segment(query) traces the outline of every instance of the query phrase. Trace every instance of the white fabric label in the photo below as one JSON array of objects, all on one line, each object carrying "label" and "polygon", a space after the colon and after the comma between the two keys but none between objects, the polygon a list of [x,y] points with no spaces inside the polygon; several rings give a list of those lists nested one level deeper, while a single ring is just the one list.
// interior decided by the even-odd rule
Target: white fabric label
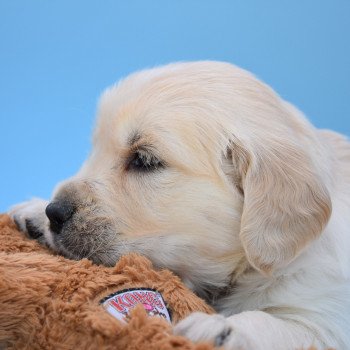
[{"label": "white fabric label", "polygon": [[155,316],[162,317],[171,323],[171,317],[161,294],[156,290],[145,288],[136,288],[134,289],[129,289],[120,291],[107,296],[100,301],[100,304],[104,307],[106,311],[119,320],[126,322],[128,321],[130,311],[137,305],[141,304],[144,308],[149,316]]}]

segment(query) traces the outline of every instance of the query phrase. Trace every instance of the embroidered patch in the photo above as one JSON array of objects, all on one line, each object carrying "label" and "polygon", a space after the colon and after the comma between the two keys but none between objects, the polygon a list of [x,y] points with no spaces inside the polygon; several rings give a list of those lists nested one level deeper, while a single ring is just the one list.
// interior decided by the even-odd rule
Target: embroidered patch
[{"label": "embroidered patch", "polygon": [[161,294],[155,290],[147,288],[134,288],[120,291],[113,293],[100,300],[100,304],[104,307],[106,311],[119,320],[126,322],[129,320],[129,313],[136,305],[141,304],[144,308],[149,316],[157,316],[162,317],[171,323],[171,317]]}]

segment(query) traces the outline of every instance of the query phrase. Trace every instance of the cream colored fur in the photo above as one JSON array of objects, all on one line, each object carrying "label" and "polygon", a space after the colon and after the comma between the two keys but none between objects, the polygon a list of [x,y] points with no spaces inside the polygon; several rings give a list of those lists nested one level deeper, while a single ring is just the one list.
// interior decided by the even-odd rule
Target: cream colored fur
[{"label": "cream colored fur", "polygon": [[[12,215],[24,230],[27,218],[44,233],[42,240],[66,256],[77,259],[87,257],[98,263],[113,265],[123,254],[133,251],[146,255],[159,267],[166,267],[180,275],[189,286],[212,303],[223,316],[195,314],[178,324],[175,331],[195,340],[207,339],[223,345],[226,349],[263,349],[290,350],[315,345],[320,349],[332,346],[338,349],[350,349],[350,215],[350,145],[346,139],[335,133],[315,129],[300,112],[249,73],[230,64],[217,62],[194,62],[173,64],[136,73],[107,90],[101,98],[91,154],[77,175],[57,186],[53,199],[73,202],[76,210],[59,235],[51,233],[44,211],[47,202],[38,200],[13,208]],[[138,151],[149,162],[156,159],[157,166],[153,170],[139,171],[130,168],[130,162]]]}]

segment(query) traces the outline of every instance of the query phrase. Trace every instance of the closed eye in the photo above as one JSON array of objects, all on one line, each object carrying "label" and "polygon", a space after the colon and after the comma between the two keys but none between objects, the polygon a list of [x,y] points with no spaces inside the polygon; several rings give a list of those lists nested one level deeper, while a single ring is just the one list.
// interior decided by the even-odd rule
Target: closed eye
[{"label": "closed eye", "polygon": [[127,163],[127,170],[133,171],[144,172],[150,172],[162,168],[166,165],[165,164],[153,154],[148,151],[140,149],[137,149],[132,155],[129,159]]}]

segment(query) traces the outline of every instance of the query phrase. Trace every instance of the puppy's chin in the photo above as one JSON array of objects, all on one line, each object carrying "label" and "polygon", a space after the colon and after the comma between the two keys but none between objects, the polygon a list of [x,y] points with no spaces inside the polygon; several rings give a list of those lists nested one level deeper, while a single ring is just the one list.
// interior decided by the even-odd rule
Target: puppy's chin
[{"label": "puppy's chin", "polygon": [[105,224],[101,230],[89,228],[91,229],[87,232],[79,232],[74,230],[68,225],[58,233],[56,233],[51,230],[47,230],[44,235],[45,244],[50,248],[59,254],[67,258],[75,260],[86,258],[97,264],[102,264],[106,266],[114,266],[122,254],[121,249],[120,248],[124,246],[111,226],[107,227]]},{"label": "puppy's chin", "polygon": [[103,253],[99,252],[95,252],[94,250],[85,250],[77,252],[78,251],[73,251],[68,248],[60,242],[56,242],[55,250],[61,255],[69,259],[76,260],[80,260],[85,258],[93,262],[94,264],[108,266],[106,267],[111,267],[115,265],[122,255],[116,251],[104,251]]}]

